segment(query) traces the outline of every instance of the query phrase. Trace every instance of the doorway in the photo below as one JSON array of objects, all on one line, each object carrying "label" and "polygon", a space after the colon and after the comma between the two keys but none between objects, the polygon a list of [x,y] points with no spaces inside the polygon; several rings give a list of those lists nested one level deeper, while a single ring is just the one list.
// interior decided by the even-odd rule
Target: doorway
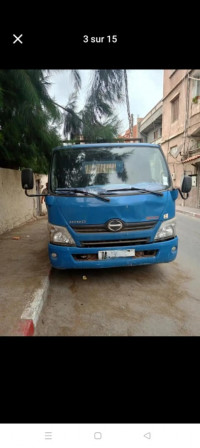
[{"label": "doorway", "polygon": [[200,208],[200,163],[198,163],[196,164],[197,170],[197,207]]},{"label": "doorway", "polygon": [[[37,216],[40,216],[41,214],[41,204],[40,199],[41,199],[40,197],[36,197],[36,212]],[[40,179],[39,179],[37,180],[36,181],[36,194],[40,194]]]}]

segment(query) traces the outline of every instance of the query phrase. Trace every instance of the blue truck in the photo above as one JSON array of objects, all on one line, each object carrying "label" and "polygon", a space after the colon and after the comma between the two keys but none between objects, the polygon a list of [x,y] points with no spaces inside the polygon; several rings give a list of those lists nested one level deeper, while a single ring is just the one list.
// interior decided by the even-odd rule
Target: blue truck
[{"label": "blue truck", "polygon": [[[50,262],[53,267],[59,269],[108,268],[165,263],[175,260],[178,248],[178,238],[176,232],[175,201],[180,193],[183,199],[187,198],[191,189],[191,177],[184,176],[180,190],[173,188],[171,176],[164,154],[160,146],[147,143],[115,143],[74,144],[60,146],[53,149],[51,165],[48,180],[48,193],[45,198],[48,214],[49,243],[48,248]],[[27,196],[33,196],[26,191],[33,188],[33,171],[25,168],[22,172],[22,185]]]}]

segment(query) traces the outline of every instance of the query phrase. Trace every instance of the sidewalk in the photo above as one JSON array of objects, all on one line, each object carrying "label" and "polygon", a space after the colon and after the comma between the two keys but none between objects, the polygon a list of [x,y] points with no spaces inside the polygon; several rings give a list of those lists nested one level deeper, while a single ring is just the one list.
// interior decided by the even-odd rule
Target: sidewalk
[{"label": "sidewalk", "polygon": [[200,208],[194,208],[183,206],[177,206],[176,204],[176,211],[182,213],[186,214],[190,216],[200,218]]},{"label": "sidewalk", "polygon": [[48,287],[48,275],[50,270],[50,266],[47,247],[48,243],[47,220],[47,215],[34,221],[25,224],[19,227],[0,235],[0,250],[1,256],[0,279],[0,336],[29,335],[33,334],[39,312],[46,295]]}]

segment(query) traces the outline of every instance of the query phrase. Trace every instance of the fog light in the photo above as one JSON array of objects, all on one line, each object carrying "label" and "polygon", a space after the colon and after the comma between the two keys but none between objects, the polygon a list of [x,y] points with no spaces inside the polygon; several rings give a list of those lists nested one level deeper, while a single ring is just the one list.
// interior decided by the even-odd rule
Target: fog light
[{"label": "fog light", "polygon": [[176,251],[177,249],[177,247],[173,246],[171,249],[171,251],[172,253]]},{"label": "fog light", "polygon": [[51,257],[53,258],[57,258],[57,254],[55,253],[51,253]]}]

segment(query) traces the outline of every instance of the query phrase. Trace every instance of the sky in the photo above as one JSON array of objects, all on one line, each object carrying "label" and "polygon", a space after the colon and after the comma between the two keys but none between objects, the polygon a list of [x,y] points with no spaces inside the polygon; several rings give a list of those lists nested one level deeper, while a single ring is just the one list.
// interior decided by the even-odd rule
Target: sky
[{"label": "sky", "polygon": [[[163,70],[127,70],[130,107],[131,112],[134,116],[134,124],[137,124],[137,117],[143,118],[163,97]],[[70,70],[58,70],[51,73],[49,80],[51,84],[49,88],[49,93],[59,105],[66,106],[70,95],[73,91],[73,78]],[[82,86],[79,98],[78,108],[82,109],[84,105],[85,100],[92,78],[92,74],[93,70],[79,70],[82,81]],[[129,127],[127,114],[126,103],[117,106],[115,112],[121,122],[120,133],[123,134]]]}]

